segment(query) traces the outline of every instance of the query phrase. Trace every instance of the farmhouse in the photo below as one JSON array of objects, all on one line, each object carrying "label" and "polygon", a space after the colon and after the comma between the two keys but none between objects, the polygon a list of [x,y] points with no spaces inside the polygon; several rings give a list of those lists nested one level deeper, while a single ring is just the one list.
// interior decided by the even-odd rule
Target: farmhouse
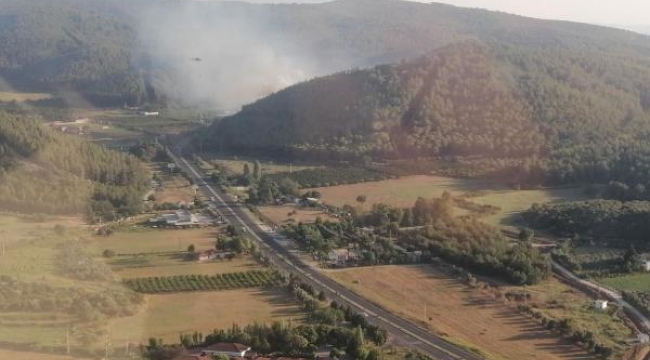
[{"label": "farmhouse", "polygon": [[250,347],[242,344],[236,343],[216,343],[218,344],[211,345],[207,347],[202,349],[201,355],[207,355],[211,356],[220,355],[224,355],[230,357],[239,357],[241,358],[245,356],[246,352],[250,351]]},{"label": "farmhouse", "polygon": [[171,359],[174,360],[211,360],[212,358],[211,356],[199,354],[181,354]]},{"label": "farmhouse", "polygon": [[327,255],[327,260],[330,265],[337,266],[345,266],[348,262],[353,261],[357,259],[356,253],[348,249],[342,248],[341,249],[337,249],[330,251]]}]

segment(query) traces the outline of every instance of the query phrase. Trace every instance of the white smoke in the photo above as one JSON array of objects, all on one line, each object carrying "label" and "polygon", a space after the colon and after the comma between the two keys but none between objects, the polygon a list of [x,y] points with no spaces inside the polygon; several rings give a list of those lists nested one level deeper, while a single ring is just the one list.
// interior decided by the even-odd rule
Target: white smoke
[{"label": "white smoke", "polygon": [[172,73],[172,77],[157,77],[156,90],[190,104],[200,104],[222,109],[234,109],[288,86],[312,77],[316,72],[314,66],[315,62],[291,49],[290,44],[284,44],[283,39],[276,36],[275,26],[258,24],[261,21],[249,21],[244,15],[232,16],[232,12],[225,14],[222,6],[217,3],[187,1],[170,3],[143,11],[138,31],[142,52],[148,54],[151,67],[161,69],[161,73]]}]

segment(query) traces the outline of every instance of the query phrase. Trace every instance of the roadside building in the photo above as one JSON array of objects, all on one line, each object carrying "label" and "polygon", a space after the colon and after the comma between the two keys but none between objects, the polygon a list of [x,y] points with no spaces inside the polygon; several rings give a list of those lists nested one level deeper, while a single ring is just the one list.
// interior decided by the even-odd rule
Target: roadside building
[{"label": "roadside building", "polygon": [[241,358],[245,357],[246,353],[252,349],[245,345],[237,343],[217,343],[202,349],[201,355],[207,355],[212,356],[219,355],[223,355],[227,356],[231,358]]},{"label": "roadside building", "polygon": [[604,310],[608,308],[608,301],[606,300],[599,300],[601,299],[594,301],[594,308],[598,310]]},{"label": "roadside building", "polygon": [[188,226],[195,225],[199,223],[195,214],[187,210],[181,209],[183,210],[178,210],[173,213],[169,214],[165,214],[159,217],[150,219],[149,222],[152,223],[163,223],[168,226]]}]

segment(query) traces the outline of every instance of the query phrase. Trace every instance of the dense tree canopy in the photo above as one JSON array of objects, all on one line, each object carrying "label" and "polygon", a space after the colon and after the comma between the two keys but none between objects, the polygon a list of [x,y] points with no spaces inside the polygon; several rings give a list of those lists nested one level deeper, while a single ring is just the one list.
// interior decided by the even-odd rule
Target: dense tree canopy
[{"label": "dense tree canopy", "polygon": [[98,216],[103,216],[105,221],[119,215],[134,214],[140,210],[144,190],[148,184],[147,172],[140,162],[133,157],[108,150],[80,139],[64,135],[35,121],[16,117],[0,112],[0,205],[4,210],[57,213],[84,212]]},{"label": "dense tree canopy", "polygon": [[246,107],[239,113],[213,126],[213,134],[207,141],[213,144],[249,151],[274,151],[278,155],[333,159],[396,158],[430,157],[444,159],[465,159],[475,164],[489,164],[495,175],[520,184],[594,182],[605,183],[614,180],[645,187],[650,174],[650,145],[647,140],[650,129],[650,57],[633,53],[621,54],[604,50],[594,44],[577,48],[509,44],[502,41],[470,41],[447,46],[417,60],[336,74],[293,86]]}]

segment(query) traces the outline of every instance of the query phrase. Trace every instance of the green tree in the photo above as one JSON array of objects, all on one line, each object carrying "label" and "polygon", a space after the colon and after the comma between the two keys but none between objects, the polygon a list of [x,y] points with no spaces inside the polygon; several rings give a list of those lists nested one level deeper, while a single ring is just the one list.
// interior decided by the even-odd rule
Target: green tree
[{"label": "green tree", "polygon": [[367,200],[367,199],[366,195],[359,195],[356,197],[356,201],[360,204],[362,209],[363,209],[364,204]]},{"label": "green tree", "polygon": [[257,181],[261,180],[262,175],[260,162],[257,160],[255,160],[254,163],[253,174],[253,178]]},{"label": "green tree", "polygon": [[519,233],[518,236],[519,240],[523,242],[528,242],[534,239],[534,231],[528,228],[522,228]]}]

